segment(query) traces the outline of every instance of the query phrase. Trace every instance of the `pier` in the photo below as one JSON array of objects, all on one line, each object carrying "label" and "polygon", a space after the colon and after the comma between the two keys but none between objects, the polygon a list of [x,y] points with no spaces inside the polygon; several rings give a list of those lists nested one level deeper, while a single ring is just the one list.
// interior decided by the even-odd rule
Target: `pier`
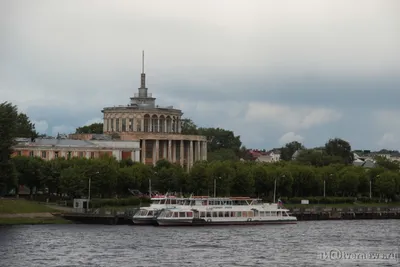
[{"label": "pier", "polygon": [[317,207],[311,208],[294,208],[290,209],[291,214],[297,217],[298,221],[317,220],[349,220],[372,219],[400,219],[400,207],[359,207],[339,208]]},{"label": "pier", "polygon": [[[317,207],[310,208],[306,207],[304,208],[291,208],[290,213],[297,217],[298,221],[332,220],[348,220],[381,219],[400,219],[400,207],[365,207],[339,208]],[[61,216],[65,219],[72,221],[76,223],[91,224],[120,225],[133,225],[132,218],[137,209],[128,209],[124,211],[120,211],[109,209],[96,209],[91,211],[62,213]]]}]

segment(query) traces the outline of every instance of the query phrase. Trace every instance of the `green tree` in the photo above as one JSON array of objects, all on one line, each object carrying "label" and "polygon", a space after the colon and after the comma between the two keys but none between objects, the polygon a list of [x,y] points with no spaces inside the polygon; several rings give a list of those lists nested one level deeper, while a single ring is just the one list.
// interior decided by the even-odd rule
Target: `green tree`
[{"label": "green tree", "polygon": [[338,138],[333,138],[335,139],[330,139],[325,145],[325,149],[328,155],[335,156],[342,158],[344,164],[352,164],[354,160],[354,155],[351,150],[351,145],[346,141],[342,139]]},{"label": "green tree", "polygon": [[17,185],[16,175],[15,168],[11,159],[12,149],[17,132],[17,124],[18,114],[17,107],[8,102],[0,103],[0,196],[8,192]]},{"label": "green tree", "polygon": [[92,123],[94,124],[87,125],[80,127],[76,128],[76,134],[103,134],[103,123]]},{"label": "green tree", "polygon": [[183,118],[182,120],[181,118],[181,132],[182,134],[191,135],[198,135],[197,126],[191,119],[187,118]]},{"label": "green tree", "polygon": [[296,161],[302,164],[306,165],[310,165],[314,166],[319,167],[327,166],[333,164],[342,163],[343,161],[342,157],[332,155],[328,155],[326,151],[325,150],[305,149],[303,149],[296,158]]},{"label": "green tree", "polygon": [[26,186],[30,189],[30,197],[32,198],[34,193],[36,194],[38,190],[42,188],[44,184],[43,168],[45,163],[41,158],[35,157],[27,157],[19,156],[13,158],[13,160],[17,173],[18,180],[18,184]]},{"label": "green tree", "polygon": [[31,122],[27,115],[23,113],[19,113],[17,117],[16,134],[17,137],[33,138],[37,138],[38,136],[38,134],[35,129],[35,125]]},{"label": "green tree", "polygon": [[280,155],[281,160],[287,161],[291,161],[294,153],[299,150],[303,150],[304,148],[304,147],[300,142],[294,141],[289,143],[288,143],[283,147],[281,149],[281,157]]},{"label": "green tree", "polygon": [[399,178],[399,176],[398,172],[386,171],[377,176],[376,179],[375,184],[377,189],[382,197],[389,198],[391,198],[395,196],[395,195],[398,191],[399,190],[397,182]]}]

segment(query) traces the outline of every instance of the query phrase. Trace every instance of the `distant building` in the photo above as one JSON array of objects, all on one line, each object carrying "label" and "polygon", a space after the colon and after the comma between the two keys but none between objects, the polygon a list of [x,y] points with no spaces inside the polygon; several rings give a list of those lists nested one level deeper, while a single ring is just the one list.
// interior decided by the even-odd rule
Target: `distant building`
[{"label": "distant building", "polygon": [[[179,164],[189,170],[193,165],[195,161],[207,160],[207,140],[205,136],[193,135],[185,135],[181,134],[181,122],[182,111],[171,106],[163,107],[156,105],[154,97],[149,93],[145,83],[144,60],[142,62],[141,85],[136,94],[132,97],[129,105],[123,105],[111,107],[106,107],[102,110],[104,123],[103,124],[103,133],[109,135],[124,141],[136,141],[140,143],[140,161],[145,164],[155,165],[158,160],[165,159],[171,162]],[[90,140],[95,136],[91,134],[73,134],[69,136],[71,139]]]},{"label": "distant building", "polygon": [[50,160],[62,157],[69,159],[74,157],[83,158],[98,158],[104,155],[112,156],[119,160],[126,159],[130,159],[133,161],[140,162],[140,141],[129,141],[83,140],[59,139],[37,139],[33,141],[30,139],[18,138],[17,143],[14,147],[14,156],[18,155],[22,156],[39,157],[45,160]]}]

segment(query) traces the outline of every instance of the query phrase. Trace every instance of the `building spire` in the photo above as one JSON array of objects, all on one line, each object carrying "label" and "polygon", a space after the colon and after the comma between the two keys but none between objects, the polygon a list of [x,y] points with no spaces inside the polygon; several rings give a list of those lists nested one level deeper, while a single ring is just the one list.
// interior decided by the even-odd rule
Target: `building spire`
[{"label": "building spire", "polygon": [[[141,87],[139,88],[144,89],[146,88],[145,81],[144,65],[144,49],[142,52],[142,66],[141,81]],[[146,98],[147,96],[147,91],[146,93]]]},{"label": "building spire", "polygon": [[142,52],[142,74],[144,74],[144,49]]}]

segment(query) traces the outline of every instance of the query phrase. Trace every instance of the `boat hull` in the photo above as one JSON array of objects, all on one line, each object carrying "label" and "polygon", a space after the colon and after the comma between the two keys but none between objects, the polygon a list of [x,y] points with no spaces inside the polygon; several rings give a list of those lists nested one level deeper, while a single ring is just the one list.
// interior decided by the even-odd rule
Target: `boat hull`
[{"label": "boat hull", "polygon": [[132,220],[135,226],[136,225],[157,225],[157,220],[153,218],[133,218]]},{"label": "boat hull", "polygon": [[180,220],[178,219],[174,220],[168,219],[158,219],[157,222],[159,226],[218,226],[241,225],[256,225],[279,224],[296,224],[298,220],[261,220],[241,221],[208,221],[201,219],[189,219],[191,220],[184,219]]}]

